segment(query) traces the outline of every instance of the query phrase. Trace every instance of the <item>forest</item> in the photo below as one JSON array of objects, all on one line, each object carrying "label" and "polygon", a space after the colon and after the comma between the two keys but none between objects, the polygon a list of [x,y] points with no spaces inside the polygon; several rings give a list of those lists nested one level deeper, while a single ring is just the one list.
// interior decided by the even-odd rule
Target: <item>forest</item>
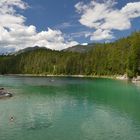
[{"label": "forest", "polygon": [[56,51],[43,48],[25,52],[17,55],[1,55],[0,58],[0,74],[31,74],[54,75],[93,75],[91,76],[98,75],[103,75],[101,76],[108,75],[122,75],[126,74],[130,77],[134,77],[138,75],[140,75],[140,32],[134,32],[129,36],[125,38],[122,38],[114,42],[110,43],[105,43],[99,44],[101,43],[94,44],[93,48],[90,51],[82,53],[78,52],[63,51]]}]

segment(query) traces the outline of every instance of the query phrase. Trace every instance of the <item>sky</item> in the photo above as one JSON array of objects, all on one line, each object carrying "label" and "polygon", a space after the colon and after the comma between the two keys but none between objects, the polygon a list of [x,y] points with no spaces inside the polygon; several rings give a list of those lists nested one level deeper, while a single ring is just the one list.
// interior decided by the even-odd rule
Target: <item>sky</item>
[{"label": "sky", "polygon": [[79,44],[84,44],[98,42],[110,42],[129,35],[135,31],[140,31],[140,0],[0,0],[0,52],[4,52],[17,51],[26,47],[43,46],[55,50],[60,50]]}]

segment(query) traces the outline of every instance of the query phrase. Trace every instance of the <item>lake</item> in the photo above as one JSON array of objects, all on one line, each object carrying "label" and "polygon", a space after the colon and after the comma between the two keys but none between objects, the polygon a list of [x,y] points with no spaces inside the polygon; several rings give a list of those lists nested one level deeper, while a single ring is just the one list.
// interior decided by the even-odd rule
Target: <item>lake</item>
[{"label": "lake", "polygon": [[[109,79],[95,78],[82,78],[38,77],[27,77],[5,76],[0,76],[0,87],[3,87],[14,94],[12,98],[2,99],[0,101],[0,140],[140,140],[140,87],[128,82]],[[14,121],[10,121],[11,116],[14,117]]]}]

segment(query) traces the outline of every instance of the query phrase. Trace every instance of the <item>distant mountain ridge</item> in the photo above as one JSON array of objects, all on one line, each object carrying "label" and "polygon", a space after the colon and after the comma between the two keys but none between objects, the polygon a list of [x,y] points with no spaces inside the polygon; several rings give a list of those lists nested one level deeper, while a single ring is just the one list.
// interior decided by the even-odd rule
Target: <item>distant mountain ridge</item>
[{"label": "distant mountain ridge", "polygon": [[13,55],[19,55],[19,54],[31,51],[34,51],[40,49],[49,50],[51,50],[45,47],[33,46],[35,47],[29,47],[25,48],[13,53],[10,54]]},{"label": "distant mountain ridge", "polygon": [[84,53],[90,51],[95,45],[93,42],[92,44],[84,45],[79,45],[73,46],[63,50],[65,52],[75,52]]},{"label": "distant mountain ridge", "polygon": [[[62,50],[60,51],[67,52],[72,52],[85,53],[90,51],[95,45],[93,42],[92,44],[84,45],[79,45],[81,44],[74,46],[70,47]],[[35,46],[33,47],[28,47],[20,50],[16,52],[12,52],[8,54],[11,55],[19,55],[19,54],[31,51],[34,51],[39,49],[48,50],[52,50],[50,49],[45,47]]]}]

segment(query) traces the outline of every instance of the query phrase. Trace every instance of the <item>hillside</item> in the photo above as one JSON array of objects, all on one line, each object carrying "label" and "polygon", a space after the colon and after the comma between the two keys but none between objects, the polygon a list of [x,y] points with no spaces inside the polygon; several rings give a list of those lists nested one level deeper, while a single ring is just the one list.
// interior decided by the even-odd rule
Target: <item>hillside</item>
[{"label": "hillside", "polygon": [[[70,47],[66,49],[61,50],[64,52],[75,52],[84,53],[88,52],[93,48],[95,44],[90,44],[86,45],[78,45]],[[24,53],[30,51],[34,51],[40,49],[46,50],[44,49],[48,50],[52,50],[45,47],[35,46],[34,47],[30,47],[23,49],[20,50],[16,52],[10,53],[8,54],[13,55],[18,55],[22,53]]]},{"label": "hillside", "polygon": [[10,53],[10,55],[17,55],[31,51],[34,51],[40,49],[48,50],[46,49],[50,50],[49,49],[45,47],[33,46],[35,47],[30,47],[23,49],[20,50],[16,52]]},{"label": "hillside", "polygon": [[[140,74],[140,32],[135,32],[137,33],[134,33],[130,36],[126,38],[121,39],[113,43],[101,44],[97,44],[91,45],[91,49],[85,53],[83,53],[83,51],[78,52],[65,50],[66,51],[54,51],[47,49],[38,48],[34,48],[30,50],[26,50],[22,51],[16,55],[2,56],[0,56],[0,74],[42,74],[46,75],[50,74],[57,75],[63,74],[64,75],[77,75],[81,74],[86,75],[122,75],[126,73],[130,76],[128,77],[133,77]],[[85,48],[89,46],[84,46]],[[73,48],[69,48],[71,49],[75,48],[74,46]],[[81,46],[77,47],[78,48]]]},{"label": "hillside", "polygon": [[77,52],[82,53],[89,52],[92,48],[93,50],[93,48],[95,44],[89,44],[87,45],[78,45],[62,50],[65,52]]}]

